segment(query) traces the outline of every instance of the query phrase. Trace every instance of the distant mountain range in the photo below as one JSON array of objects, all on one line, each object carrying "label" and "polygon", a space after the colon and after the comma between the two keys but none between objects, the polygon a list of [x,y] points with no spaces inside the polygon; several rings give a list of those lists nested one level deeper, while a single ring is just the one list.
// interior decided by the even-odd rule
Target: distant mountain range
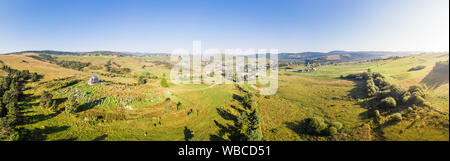
[{"label": "distant mountain range", "polygon": [[[289,53],[279,53],[279,60],[312,60],[316,59],[327,61],[350,61],[367,60],[372,59],[383,58],[393,56],[404,56],[412,54],[417,54],[422,52],[417,51],[401,52],[377,51],[347,51],[335,50],[337,51],[323,52],[311,52]],[[103,51],[81,52],[68,52],[64,51],[44,50],[40,50],[38,51],[25,51],[10,53],[7,54],[37,53],[57,55],[69,55],[92,56],[106,56],[110,55],[121,56],[144,56],[167,55],[171,55],[166,53],[156,53],[134,52],[125,52]]]},{"label": "distant mountain range", "polygon": [[8,54],[14,54],[33,53],[45,54],[58,55],[71,55],[90,56],[101,56],[99,55],[106,56],[110,55],[123,56],[137,56],[156,55],[168,55],[170,54],[162,53],[153,53],[133,52],[125,52],[105,51],[101,51],[81,52],[69,52],[63,51],[45,50],[32,50],[28,51],[23,51],[19,52],[7,53]]},{"label": "distant mountain range", "polygon": [[412,54],[417,54],[422,52],[415,51],[409,52],[399,52],[377,51],[339,51],[335,50],[337,51],[323,52],[312,52],[290,53],[280,53],[278,58],[280,59],[278,60],[305,60],[318,59],[327,60],[346,61],[350,61],[365,60],[374,59],[393,56],[404,56]]}]

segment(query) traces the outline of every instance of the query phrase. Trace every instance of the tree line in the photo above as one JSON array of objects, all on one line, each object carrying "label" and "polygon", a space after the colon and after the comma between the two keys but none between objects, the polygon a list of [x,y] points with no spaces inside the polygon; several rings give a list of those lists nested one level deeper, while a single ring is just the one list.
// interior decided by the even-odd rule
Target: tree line
[{"label": "tree line", "polygon": [[23,118],[21,111],[21,105],[20,103],[24,98],[23,92],[26,81],[32,78],[31,73],[27,70],[20,71],[20,70],[13,69],[8,66],[3,66],[2,69],[9,74],[1,80],[0,91],[0,140],[7,140],[12,141],[19,140],[21,136],[20,131],[16,126],[20,124]]},{"label": "tree line", "polygon": [[56,64],[59,66],[66,68],[77,70],[79,71],[85,67],[89,66],[90,64],[89,62],[87,63],[76,61],[67,61],[65,60],[59,61],[54,57],[50,56],[52,55],[44,54],[39,54],[39,56],[33,55],[27,57],[29,57],[42,61],[43,61]]}]

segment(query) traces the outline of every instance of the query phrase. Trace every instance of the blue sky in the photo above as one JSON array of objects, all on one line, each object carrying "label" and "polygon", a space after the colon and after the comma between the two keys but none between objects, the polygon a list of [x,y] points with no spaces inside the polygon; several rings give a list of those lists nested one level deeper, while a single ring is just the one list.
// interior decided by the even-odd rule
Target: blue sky
[{"label": "blue sky", "polygon": [[402,51],[449,51],[449,0],[270,0],[160,0],[5,0],[0,0],[0,53],[28,50],[44,50],[83,51],[105,50],[143,52],[170,52],[174,49],[180,48],[191,49],[193,40],[202,40],[203,49],[214,48],[222,49],[233,48],[253,48],[278,49],[282,52],[348,50],[358,51],[365,50]]}]

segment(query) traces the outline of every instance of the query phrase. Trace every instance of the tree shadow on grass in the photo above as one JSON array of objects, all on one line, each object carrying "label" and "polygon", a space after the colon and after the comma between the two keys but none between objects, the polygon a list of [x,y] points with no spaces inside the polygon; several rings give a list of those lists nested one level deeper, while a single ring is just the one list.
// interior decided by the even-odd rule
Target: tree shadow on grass
[{"label": "tree shadow on grass", "polygon": [[216,108],[217,112],[223,119],[228,120],[235,121],[233,122],[237,121],[237,116],[234,115],[221,108]]},{"label": "tree shadow on grass", "polygon": [[28,102],[32,102],[39,98],[40,97],[32,94],[23,94],[23,97],[20,98],[24,99],[22,100]]},{"label": "tree shadow on grass", "polygon": [[232,98],[237,101],[240,102],[243,100],[243,97],[236,94],[233,94]]},{"label": "tree shadow on grass", "polygon": [[100,104],[102,101],[103,100],[106,98],[105,97],[89,102],[86,103],[81,105],[78,109],[77,112],[82,112],[90,109]]},{"label": "tree shadow on grass", "polygon": [[433,68],[428,74],[421,82],[422,84],[426,84],[426,86],[432,89],[435,89],[439,87],[444,84],[449,83],[449,66],[448,62],[446,63],[436,63],[436,64]]},{"label": "tree shadow on grass", "polygon": [[384,140],[387,138],[384,137],[384,133],[383,129],[388,128],[386,127],[392,126],[398,123],[399,122],[397,122],[393,120],[389,120],[374,128],[373,129],[374,133],[375,131],[376,136],[381,137],[383,141]]},{"label": "tree shadow on grass", "polygon": [[56,141],[75,141],[79,138],[77,137],[71,137],[69,138],[63,139],[53,140]]},{"label": "tree shadow on grass", "polygon": [[65,102],[67,99],[68,98],[60,98],[56,99],[53,99],[53,101],[57,102],[55,103],[57,107],[61,104]]},{"label": "tree shadow on grass", "polygon": [[351,89],[349,92],[348,96],[349,96],[355,99],[360,99],[365,98],[366,92],[365,83],[361,81],[352,80],[350,79],[346,79],[353,82],[356,84],[356,87]]},{"label": "tree shadow on grass", "polygon": [[93,141],[103,141],[109,136],[107,134],[103,134],[103,135],[97,137],[92,140]]},{"label": "tree shadow on grass", "polygon": [[242,140],[243,136],[240,132],[238,128],[233,125],[228,125],[222,124],[214,120],[214,122],[219,129],[218,133],[213,135],[210,135],[210,140],[213,141],[237,141]]},{"label": "tree shadow on grass", "polygon": [[25,125],[32,124],[43,121],[53,118],[58,115],[63,111],[61,110],[59,110],[51,114],[40,114],[28,116],[24,116],[24,118],[21,125]]},{"label": "tree shadow on grass", "polygon": [[302,137],[306,135],[308,133],[306,132],[307,126],[306,121],[302,120],[303,121],[286,122],[284,123],[286,127],[290,129],[298,135]]},{"label": "tree shadow on grass", "polygon": [[[27,141],[44,141],[48,139],[47,136],[49,134],[55,133],[67,130],[70,127],[68,126],[51,126],[49,127],[37,128],[29,130],[30,129],[25,129],[23,133],[24,140]],[[71,139],[75,139],[73,138],[68,138]]]},{"label": "tree shadow on grass", "polygon": [[366,119],[370,119],[372,116],[374,112],[375,111],[370,109],[368,110],[367,110],[363,112],[362,112],[358,115],[360,119],[365,120]]}]

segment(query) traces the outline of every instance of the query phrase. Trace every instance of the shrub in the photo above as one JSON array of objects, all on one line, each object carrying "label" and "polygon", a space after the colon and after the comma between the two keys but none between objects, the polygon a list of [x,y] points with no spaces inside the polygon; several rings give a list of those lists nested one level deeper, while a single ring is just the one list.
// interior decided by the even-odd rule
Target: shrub
[{"label": "shrub", "polygon": [[163,87],[167,88],[168,86],[167,80],[164,78],[162,78],[160,83],[162,87]]},{"label": "shrub", "polygon": [[410,86],[408,90],[409,93],[415,95],[423,97],[425,97],[425,92],[424,90],[421,86],[415,85],[411,86]]},{"label": "shrub", "polygon": [[373,80],[374,79],[369,78],[371,79],[369,79],[366,81],[367,95],[369,97],[374,96],[378,93],[379,89],[375,84]]},{"label": "shrub", "polygon": [[391,121],[398,122],[402,121],[402,117],[401,113],[395,113],[391,116],[390,120],[391,118]]},{"label": "shrub", "polygon": [[327,129],[327,134],[331,136],[336,135],[338,132],[337,128],[332,126]]},{"label": "shrub", "polygon": [[391,85],[390,88],[390,96],[394,98],[396,101],[400,101],[402,100],[404,95],[406,92],[406,90],[399,86],[395,85]]},{"label": "shrub", "polygon": [[403,98],[401,102],[401,103],[405,104],[409,104],[409,100],[411,96],[410,95],[407,95],[403,96]]},{"label": "shrub", "polygon": [[342,123],[338,122],[333,122],[329,125],[332,127],[334,127],[338,130],[342,129],[343,126]]},{"label": "shrub", "polygon": [[375,110],[374,112],[375,118],[375,120],[378,124],[380,122],[382,118],[379,110]]},{"label": "shrub", "polygon": [[379,77],[375,77],[374,80],[375,85],[376,85],[380,88],[382,88],[387,86],[390,84],[386,81],[385,81],[383,77],[377,76]]},{"label": "shrub", "polygon": [[398,105],[397,104],[394,98],[392,97],[389,97],[382,99],[380,103],[381,106],[385,108],[394,108]]},{"label": "shrub", "polygon": [[375,117],[381,117],[380,111],[378,110],[374,110],[374,113]]},{"label": "shrub", "polygon": [[410,105],[415,105],[420,106],[424,104],[425,103],[425,99],[422,97],[416,94],[414,94],[410,97],[409,97],[408,101]]},{"label": "shrub", "polygon": [[317,135],[321,134],[323,130],[327,128],[328,126],[324,121],[322,118],[314,117],[313,118],[309,118],[306,120],[307,128],[307,132],[311,134],[315,134]]}]

